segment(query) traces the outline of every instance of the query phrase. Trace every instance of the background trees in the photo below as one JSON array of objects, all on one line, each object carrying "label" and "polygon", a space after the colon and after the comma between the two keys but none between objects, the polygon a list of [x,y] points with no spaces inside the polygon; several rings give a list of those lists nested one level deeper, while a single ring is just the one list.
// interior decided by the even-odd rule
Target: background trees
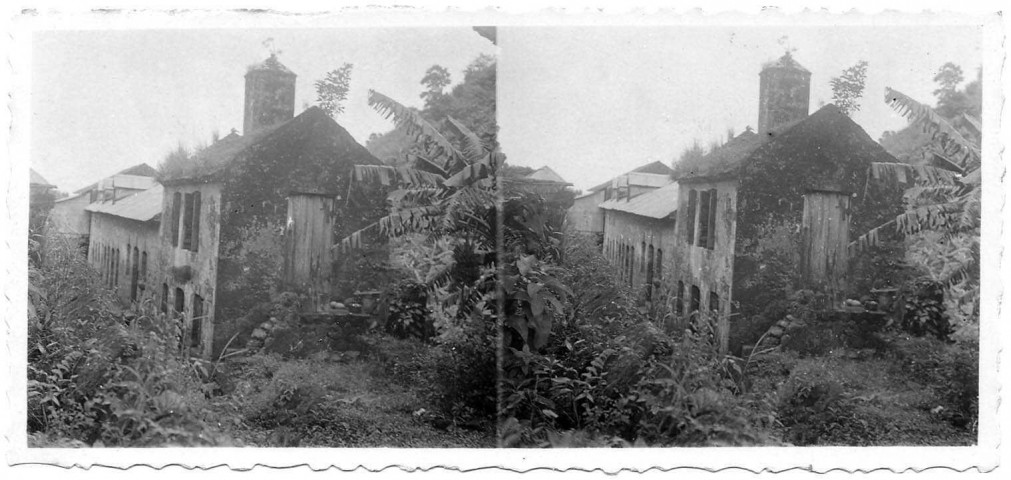
[{"label": "background trees", "polygon": [[[949,300],[954,301],[963,315],[970,325],[978,323],[981,207],[981,125],[978,118],[965,111],[950,120],[940,115],[939,111],[922,104],[900,92],[888,88],[884,101],[910,120],[911,126],[919,129],[928,140],[921,148],[929,164],[881,163],[872,165],[870,179],[906,187],[906,210],[894,219],[870,231],[853,242],[858,251],[877,246],[883,229],[890,226],[912,243],[911,257],[932,281],[946,289]],[[947,78],[938,92],[950,91],[951,78],[957,71],[943,68],[940,76]]]},{"label": "background trees", "polygon": [[321,109],[334,119],[344,112],[344,102],[346,101],[350,85],[351,76],[353,65],[349,63],[344,63],[341,67],[330,71],[321,79],[316,81],[314,85],[317,92],[317,103]]},{"label": "background trees", "polygon": [[[420,83],[426,87],[420,96],[425,101],[421,109],[414,109],[419,116],[453,141],[459,140],[454,128],[447,124],[449,116],[464,125],[493,148],[497,147],[496,98],[496,58],[482,54],[465,69],[463,81],[446,91],[452,82],[451,74],[442,66],[434,65],[427,70]],[[396,128],[388,132],[370,136],[365,146],[371,153],[390,165],[405,163],[416,140],[404,134],[402,130]]]},{"label": "background trees", "polygon": [[833,103],[845,114],[850,116],[860,109],[859,100],[862,96],[865,85],[868,62],[861,59],[857,64],[844,70],[839,77],[834,77],[829,81],[833,92]]}]

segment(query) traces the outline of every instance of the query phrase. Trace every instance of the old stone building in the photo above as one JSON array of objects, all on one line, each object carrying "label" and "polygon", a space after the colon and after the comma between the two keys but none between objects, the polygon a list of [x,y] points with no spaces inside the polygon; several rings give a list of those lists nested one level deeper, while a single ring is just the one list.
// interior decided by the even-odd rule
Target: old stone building
[{"label": "old stone building", "polygon": [[29,187],[29,234],[34,235],[42,231],[44,225],[54,205],[55,196],[53,192],[57,186],[51,184],[37,172],[33,169],[29,169],[30,180]]},{"label": "old stone building", "polygon": [[52,211],[52,226],[58,234],[79,239],[82,244],[87,245],[91,224],[91,217],[86,208],[95,202],[116,201],[121,200],[136,193],[144,191],[153,187],[157,184],[155,178],[157,171],[145,163],[140,163],[75,191],[72,195],[57,200]]},{"label": "old stone building", "polygon": [[[782,294],[773,283],[789,278],[798,286],[836,293],[845,291],[849,238],[893,214],[894,198],[864,187],[871,163],[896,161],[854,122],[831,104],[808,116],[809,73],[788,54],[764,66],[760,75],[759,132],[746,131],[689,165],[678,165],[677,187],[666,187],[636,199],[603,202],[605,254],[631,286],[655,283],[658,270],[673,296],[672,304],[684,328],[690,325],[694,312],[715,312],[720,347],[726,351],[734,320],[756,314],[772,295]],[[647,196],[661,196],[672,204],[656,210],[665,217],[643,215]],[[774,248],[783,258],[769,256]],[[660,247],[664,251],[662,260],[657,259]],[[769,276],[774,269],[780,277]]]},{"label": "old stone building", "polygon": [[591,188],[585,193],[576,197],[571,208],[567,212],[566,221],[569,227],[575,231],[581,233],[602,234],[604,230],[604,210],[599,206],[604,202],[614,198],[630,198],[656,189],[668,184],[672,181],[670,177],[671,169],[661,162],[657,161],[642,166],[618,176]]},{"label": "old stone building", "polygon": [[[294,116],[295,75],[273,56],[249,68],[245,76],[244,129],[241,135],[234,131],[191,157],[166,167],[160,186],[119,201],[90,206],[92,258],[123,299],[134,299],[134,270],[139,278],[137,289],[152,299],[162,312],[177,312],[183,320],[185,345],[195,355],[207,357],[232,334],[233,324],[252,307],[269,300],[273,294],[289,290],[305,294],[317,302],[330,301],[334,277],[340,274],[340,262],[331,248],[337,235],[359,228],[371,212],[383,209],[381,198],[350,188],[352,165],[380,163],[333,119],[314,106]],[[229,326],[216,334],[215,326],[225,320]],[[134,214],[132,208],[143,201],[142,213]]]},{"label": "old stone building", "polygon": [[159,300],[153,287],[162,277],[159,258],[160,250],[159,234],[162,194],[162,187],[157,186],[120,200],[97,201],[85,207],[89,222],[89,243],[88,256],[89,262],[100,274],[102,283],[124,301],[137,305],[146,301],[153,302]]},{"label": "old stone building", "polygon": [[639,289],[647,300],[652,300],[656,289],[660,287],[664,278],[665,251],[668,256],[674,249],[678,190],[678,184],[670,183],[662,187],[634,197],[608,200],[598,206],[603,212],[603,253],[618,269],[621,279],[631,287]]}]

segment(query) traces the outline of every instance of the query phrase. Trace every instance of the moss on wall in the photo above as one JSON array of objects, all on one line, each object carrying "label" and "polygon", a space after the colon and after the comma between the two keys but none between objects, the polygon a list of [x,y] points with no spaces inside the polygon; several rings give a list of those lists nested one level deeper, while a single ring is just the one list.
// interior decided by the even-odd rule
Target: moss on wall
[{"label": "moss on wall", "polygon": [[[754,151],[739,171],[737,240],[733,297],[741,306],[741,314],[745,316],[756,314],[768,301],[765,294],[771,290],[782,291],[796,287],[799,259],[773,255],[774,251],[793,248],[793,240],[788,241],[784,235],[793,227],[798,235],[803,213],[805,192],[814,189],[826,189],[846,192],[851,195],[851,239],[856,237],[901,211],[901,191],[882,189],[866,182],[871,162],[894,162],[894,158],[846,116],[830,104]],[[773,231],[783,245],[778,249],[763,247],[761,241]],[[776,270],[783,274],[762,271],[771,264],[776,264]]]},{"label": "moss on wall", "polygon": [[[223,185],[223,206],[221,218],[221,244],[218,280],[218,312],[228,318],[244,316],[246,310],[278,293],[283,265],[284,244],[283,234],[287,219],[287,198],[290,193],[302,192],[333,195],[336,200],[335,222],[335,238],[341,238],[380,216],[384,205],[382,193],[364,186],[349,190],[352,167],[357,164],[378,164],[377,160],[360,145],[340,126],[318,109],[311,108],[242,151],[219,176]],[[352,276],[366,273],[343,269],[339,273]]]}]

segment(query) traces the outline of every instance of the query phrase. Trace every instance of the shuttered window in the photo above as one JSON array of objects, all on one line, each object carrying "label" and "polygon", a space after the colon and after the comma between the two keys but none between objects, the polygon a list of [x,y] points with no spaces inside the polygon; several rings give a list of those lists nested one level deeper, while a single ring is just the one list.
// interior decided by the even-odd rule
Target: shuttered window
[{"label": "shuttered window", "polygon": [[191,234],[191,249],[193,252],[197,252],[199,248],[199,230],[200,222],[201,200],[201,193],[199,191],[192,193]]},{"label": "shuttered window", "polygon": [[688,202],[688,207],[686,211],[686,216],[687,224],[686,222],[687,241],[688,245],[694,245],[695,233],[695,225],[696,209],[698,201],[698,195],[696,190],[693,189],[689,191]]},{"label": "shuttered window", "polygon": [[180,220],[180,216],[182,208],[182,198],[180,192],[173,193],[172,210],[171,221],[169,234],[171,235],[172,241],[172,246],[174,247],[178,246]]},{"label": "shuttered window", "polygon": [[701,295],[699,287],[695,285],[692,285],[691,288],[690,309],[690,313],[694,314],[700,310],[700,295]]},{"label": "shuttered window", "polygon": [[663,250],[659,248],[656,251],[655,272],[655,276],[657,281],[662,281],[663,263]]},{"label": "shuttered window", "polygon": [[710,250],[714,249],[716,238],[716,223],[717,201],[717,193],[715,189],[711,189],[709,192],[710,205],[708,209],[707,227],[707,241],[705,245]]},{"label": "shuttered window", "polygon": [[[139,250],[136,246],[133,247],[132,260],[129,264],[128,270],[130,273],[130,295],[132,301],[138,301],[138,292],[140,277],[140,259]],[[130,256],[129,249],[127,255]]]},{"label": "shuttered window", "polygon": [[167,284],[163,283],[162,287],[160,311],[163,313],[168,313],[168,302],[169,288]]},{"label": "shuttered window", "polygon": [[652,294],[654,279],[655,263],[655,254],[654,247],[651,243],[648,247],[647,262],[646,274],[647,290],[647,299],[652,299]]},{"label": "shuttered window", "polygon": [[698,207],[699,211],[698,218],[698,241],[697,246],[706,247],[709,241],[709,221],[711,206],[710,196],[711,191],[706,190],[699,193]]},{"label": "shuttered window", "polygon": [[175,311],[179,313],[183,313],[185,309],[185,299],[184,292],[180,287],[175,289],[174,303],[174,307]]},{"label": "shuttered window", "polygon": [[192,318],[190,334],[190,348],[199,348],[201,343],[202,331],[202,326],[204,319],[204,309],[203,300],[201,296],[194,294],[192,301],[193,318]]},{"label": "shuttered window", "polygon": [[184,195],[183,212],[183,228],[182,249],[191,249],[192,242],[193,204],[193,193],[188,193]]}]

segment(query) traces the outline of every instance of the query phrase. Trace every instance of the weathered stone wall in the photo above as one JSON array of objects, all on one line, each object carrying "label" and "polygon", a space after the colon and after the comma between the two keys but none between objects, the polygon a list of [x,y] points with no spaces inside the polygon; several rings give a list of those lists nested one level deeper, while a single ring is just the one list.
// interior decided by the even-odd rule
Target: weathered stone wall
[{"label": "weathered stone wall", "polygon": [[[155,285],[160,282],[162,266],[159,260],[160,241],[157,222],[143,222],[101,213],[92,213],[91,218],[89,248],[89,263],[100,272],[102,281],[113,289],[116,296],[125,303],[151,301],[157,301]],[[138,271],[136,298],[132,294],[132,274],[136,262]],[[141,274],[142,258],[147,253],[146,275]],[[134,262],[133,250],[136,248],[138,261]],[[119,257],[118,264],[114,257],[117,248]]]},{"label": "weathered stone wall", "polygon": [[[668,282],[671,277],[671,267],[672,263],[668,261],[668,257],[675,247],[674,243],[675,239],[674,231],[676,222],[672,219],[656,219],[610,210],[604,213],[604,255],[622,274],[622,279],[638,291],[644,292],[650,265],[649,258],[650,246],[654,251],[653,273],[654,285],[657,280]],[[661,258],[662,265],[656,259]]]},{"label": "weathered stone wall", "polygon": [[777,127],[807,117],[809,112],[810,82],[811,72],[792,68],[767,68],[760,73],[759,113],[758,132],[764,136]]},{"label": "weathered stone wall", "polygon": [[267,127],[291,120],[294,115],[296,74],[283,71],[261,69],[248,72],[245,78],[245,97],[243,135],[250,135],[260,128]]},{"label": "weathered stone wall", "polygon": [[90,203],[90,199],[89,194],[85,193],[80,195],[72,197],[56,202],[51,213],[51,218],[56,229],[59,234],[81,236],[89,235],[90,225],[90,214],[84,210]]},{"label": "weathered stone wall", "polygon": [[[730,325],[729,321],[734,299],[732,294],[737,221],[737,183],[734,179],[721,181],[682,183],[679,190],[676,239],[671,257],[671,274],[668,279],[676,296],[679,282],[683,284],[681,296],[684,315],[691,314],[691,292],[693,285],[699,289],[699,311],[718,311],[721,346],[726,348]],[[701,222],[708,221],[702,217],[702,208],[689,209],[689,199],[693,190],[697,198],[705,191],[716,191],[716,204],[714,228],[710,234],[715,234],[712,248],[699,244]],[[710,301],[710,291],[718,296],[719,305],[714,307]],[[692,243],[688,241],[690,228],[694,230],[691,235]]]},{"label": "weathered stone wall", "polygon": [[[157,290],[159,305],[172,310],[176,304],[176,288],[181,289],[184,295],[184,338],[189,339],[189,333],[193,327],[193,313],[195,295],[202,298],[204,319],[200,326],[201,345],[192,353],[208,358],[211,354],[215,325],[218,314],[217,281],[221,207],[221,185],[214,183],[195,183],[168,186],[164,187],[161,221],[160,240],[162,275],[152,287]],[[200,192],[200,211],[196,218],[199,223],[196,245],[186,250],[180,240],[174,247],[172,240],[173,200],[177,192],[181,196]],[[182,235],[185,215],[179,214],[179,231]]]},{"label": "weathered stone wall", "polygon": [[[820,110],[753,153],[739,173],[740,179],[734,288],[734,297],[740,304],[742,316],[756,314],[773,300],[783,297],[782,288],[799,288],[800,255],[776,255],[776,251],[783,253],[800,252],[800,229],[804,208],[804,195],[813,189],[840,191],[850,196],[850,238],[854,238],[901,212],[901,189],[883,190],[868,181],[867,174],[872,162],[895,162],[894,158],[846,116],[830,105]],[[770,240],[770,232],[778,232],[779,241],[774,246]],[[771,269],[777,270],[781,274],[771,275]]]},{"label": "weathered stone wall", "polygon": [[[335,199],[334,229],[336,238],[342,238],[384,214],[383,193],[367,184],[348,189],[354,165],[379,163],[340,126],[318,108],[311,108],[239,154],[221,176],[223,202],[216,297],[218,304],[217,314],[233,319],[241,318],[252,306],[270,300],[281,287],[289,195],[297,193],[326,194]],[[345,257],[336,251],[333,260],[335,274],[347,274],[339,268]]]},{"label": "weathered stone wall", "polygon": [[603,231],[603,220],[604,216],[603,211],[597,206],[604,201],[604,189],[594,193],[575,200],[572,206],[567,211],[566,219],[569,227],[578,232],[590,232],[597,233]]}]

